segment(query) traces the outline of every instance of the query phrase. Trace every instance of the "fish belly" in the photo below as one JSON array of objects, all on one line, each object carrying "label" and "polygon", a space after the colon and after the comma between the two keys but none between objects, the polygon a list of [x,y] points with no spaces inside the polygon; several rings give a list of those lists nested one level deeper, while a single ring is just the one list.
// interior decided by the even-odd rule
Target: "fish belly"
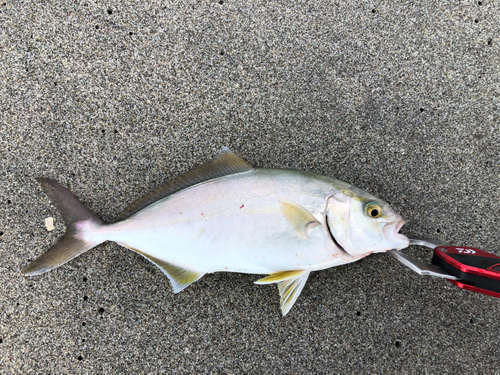
[{"label": "fish belly", "polygon": [[[266,170],[254,170],[216,179],[190,187],[156,202],[129,218],[106,228],[106,238],[173,264],[203,273],[222,271],[249,273],[265,273],[301,269],[321,269],[352,261],[341,257],[324,225],[324,204],[327,196],[348,185],[336,180],[303,172]],[[303,206],[322,224],[311,230],[306,237],[297,232],[284,217],[280,208],[280,200],[291,200]]]}]

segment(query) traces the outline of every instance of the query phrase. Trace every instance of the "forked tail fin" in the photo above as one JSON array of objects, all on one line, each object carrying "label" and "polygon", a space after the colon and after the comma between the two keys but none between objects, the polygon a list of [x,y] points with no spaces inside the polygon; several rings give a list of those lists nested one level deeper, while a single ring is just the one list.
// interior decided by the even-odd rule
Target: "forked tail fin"
[{"label": "forked tail fin", "polygon": [[104,223],[79,202],[69,190],[61,186],[53,180],[46,178],[38,178],[43,190],[49,197],[61,214],[65,222],[66,228],[66,233],[59,241],[28,265],[21,273],[28,276],[35,276],[49,271],[56,268],[105,241],[99,240],[93,241],[85,238],[84,233],[94,228],[98,228],[104,225]]}]

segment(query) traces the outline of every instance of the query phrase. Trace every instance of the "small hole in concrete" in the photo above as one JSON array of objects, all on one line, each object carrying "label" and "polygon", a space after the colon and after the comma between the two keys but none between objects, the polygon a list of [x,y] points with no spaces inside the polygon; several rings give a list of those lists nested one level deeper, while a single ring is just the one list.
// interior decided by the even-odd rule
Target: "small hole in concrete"
[{"label": "small hole in concrete", "polygon": [[83,299],[85,301],[89,300],[88,299],[88,296],[84,296]]},{"label": "small hole in concrete", "polygon": [[221,51],[220,54],[222,57],[224,55],[224,51]]},{"label": "small hole in concrete", "polygon": [[0,231],[0,236],[3,236],[4,232],[2,231]]},{"label": "small hole in concrete", "polygon": [[96,30],[99,29],[99,25],[96,25],[95,28]]},{"label": "small hole in concrete", "polygon": [[401,347],[401,343],[399,340],[395,342],[395,344],[396,348],[400,348]]},{"label": "small hole in concrete", "polygon": [[474,319],[472,317],[469,322],[470,323],[474,323]]},{"label": "small hole in concrete", "polygon": [[488,45],[492,45],[492,38],[488,39],[487,43]]},{"label": "small hole in concrete", "polygon": [[80,357],[79,355],[77,359],[79,360],[77,361],[82,361],[83,359],[84,358],[80,355]]},{"label": "small hole in concrete", "polygon": [[105,134],[105,130],[103,129],[101,130],[102,134]]},{"label": "small hole in concrete", "polygon": [[359,312],[358,310],[356,313],[357,316],[360,316],[361,314],[360,310]]},{"label": "small hole in concrete", "polygon": [[12,203],[11,200],[7,200],[7,204],[11,204]]},{"label": "small hole in concrete", "polygon": [[482,2],[480,1],[478,1],[478,5],[482,5]]},{"label": "small hole in concrete", "polygon": [[85,342],[85,339],[82,339],[82,342]]},{"label": "small hole in concrete", "polygon": [[54,86],[57,86],[58,85],[57,82],[54,82]]},{"label": "small hole in concrete", "polygon": [[4,342],[3,341],[1,337],[0,340],[0,344]]},{"label": "small hole in concrete", "polygon": [[83,280],[83,282],[87,282],[88,279],[86,278],[88,277],[84,277]]},{"label": "small hole in concrete", "polygon": [[477,23],[480,21],[477,19],[475,19],[474,22]]},{"label": "small hole in concrete", "polygon": [[424,112],[424,108],[420,108],[420,112]]},{"label": "small hole in concrete", "polygon": [[112,9],[108,9],[107,12],[110,16],[113,12]]},{"label": "small hole in concrete", "polygon": [[219,0],[219,4],[223,5],[222,4],[225,2],[223,0]]},{"label": "small hole in concrete", "polygon": [[82,326],[86,326],[86,323],[84,322],[82,322]]},{"label": "small hole in concrete", "polygon": [[438,227],[436,230],[437,233],[440,233],[440,229]]},{"label": "small hole in concrete", "polygon": [[376,10],[374,9],[372,9],[372,13],[376,13]]},{"label": "small hole in concrete", "polygon": [[399,110],[401,108],[398,106],[397,105],[396,110]]},{"label": "small hole in concrete", "polygon": [[118,132],[118,130],[115,129],[114,132],[116,135]]},{"label": "small hole in concrete", "polygon": [[133,32],[129,32],[129,36],[132,36],[133,34]]},{"label": "small hole in concrete", "polygon": [[21,304],[18,302],[17,301],[16,306],[19,306]]},{"label": "small hole in concrete", "polygon": [[105,309],[101,307],[102,308],[99,308],[98,312],[101,314],[103,314],[105,310]]}]

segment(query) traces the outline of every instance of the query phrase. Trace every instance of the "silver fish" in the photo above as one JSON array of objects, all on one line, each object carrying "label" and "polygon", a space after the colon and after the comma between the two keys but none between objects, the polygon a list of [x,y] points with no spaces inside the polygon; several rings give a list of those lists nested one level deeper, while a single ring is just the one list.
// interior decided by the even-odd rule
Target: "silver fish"
[{"label": "silver fish", "polygon": [[408,237],[398,233],[405,222],[387,203],[347,183],[328,177],[301,171],[273,169],[256,169],[225,147],[216,158],[168,182],[139,199],[126,209],[115,223],[104,223],[87,209],[67,190],[52,180],[45,178],[38,179],[43,189],[61,213],[66,225],[66,233],[59,241],[22,271],[24,275],[34,276],[51,270],[106,241],[113,241],[142,255],[161,269],[169,279],[176,294],[206,274],[216,272],[236,272],[269,275],[255,282],[259,284],[277,283],[280,292],[282,314],[286,315],[299,296],[311,272],[353,262],[370,254],[405,248],[409,245]]}]

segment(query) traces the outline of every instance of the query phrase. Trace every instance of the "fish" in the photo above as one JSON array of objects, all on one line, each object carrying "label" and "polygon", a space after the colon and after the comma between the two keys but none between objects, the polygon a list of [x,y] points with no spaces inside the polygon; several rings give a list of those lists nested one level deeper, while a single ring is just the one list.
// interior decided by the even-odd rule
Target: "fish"
[{"label": "fish", "polygon": [[278,284],[281,312],[285,316],[297,300],[311,272],[318,271],[354,262],[371,254],[403,249],[409,245],[409,239],[399,232],[405,221],[384,201],[348,183],[329,177],[305,171],[255,168],[225,146],[215,158],[167,182],[135,201],[119,215],[115,222],[105,223],[84,206],[70,191],[49,178],[38,178],[39,183],[63,218],[67,230],[61,239],[27,266],[21,273],[27,276],[39,275],[54,269],[106,241],[112,241],[141,255],[161,269],[170,281],[174,293],[178,293],[208,273],[231,272],[267,275],[254,283],[262,285]]}]

